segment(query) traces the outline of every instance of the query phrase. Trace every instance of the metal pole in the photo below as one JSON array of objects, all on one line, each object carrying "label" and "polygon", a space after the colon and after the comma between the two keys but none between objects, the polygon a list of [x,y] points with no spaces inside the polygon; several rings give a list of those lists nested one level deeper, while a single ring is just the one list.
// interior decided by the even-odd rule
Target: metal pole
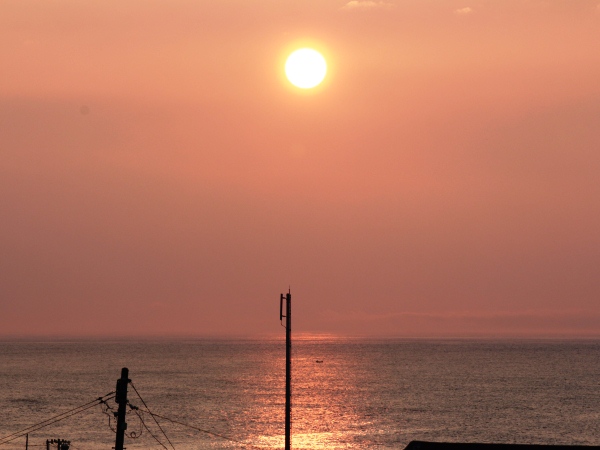
[{"label": "metal pole", "polygon": [[286,402],[285,425],[285,450],[291,450],[291,395],[292,397],[291,388],[291,349],[292,351],[291,342],[291,292],[286,293]]},{"label": "metal pole", "polygon": [[121,374],[121,378],[117,381],[115,401],[118,405],[116,434],[115,450],[123,450],[124,442],[124,435],[127,428],[127,423],[125,422],[127,401],[127,386],[130,381],[128,378],[128,368],[122,368]]},{"label": "metal pole", "polygon": [[28,450],[28,432],[26,435],[26,450]]}]

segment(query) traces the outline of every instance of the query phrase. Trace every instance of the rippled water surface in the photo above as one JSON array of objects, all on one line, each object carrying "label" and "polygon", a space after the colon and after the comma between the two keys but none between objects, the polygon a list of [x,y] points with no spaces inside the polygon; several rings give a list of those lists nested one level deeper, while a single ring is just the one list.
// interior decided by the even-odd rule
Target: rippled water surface
[{"label": "rippled water surface", "polygon": [[[400,340],[376,341],[349,339],[295,340],[294,345],[293,380],[294,391],[293,448],[321,449],[348,448],[403,448],[410,440],[463,441],[600,445],[600,341],[561,342],[421,341]],[[222,436],[221,437],[158,419],[174,447],[167,442],[149,415],[142,414],[148,428],[166,447],[178,449],[243,448],[240,442],[263,448],[283,448],[285,345],[284,341],[181,340],[177,341],[150,341],[0,342],[0,436],[5,436],[113,391],[122,366],[129,368],[132,381],[152,412]],[[115,444],[108,417],[99,405],[29,435],[30,448],[43,445],[48,438],[70,439],[74,450],[110,449]],[[128,412],[128,432],[142,435],[136,439],[126,438],[127,449],[163,449],[132,411]],[[25,437],[0,446],[0,449],[25,448]],[[144,407],[130,387],[129,398],[134,406]]]}]

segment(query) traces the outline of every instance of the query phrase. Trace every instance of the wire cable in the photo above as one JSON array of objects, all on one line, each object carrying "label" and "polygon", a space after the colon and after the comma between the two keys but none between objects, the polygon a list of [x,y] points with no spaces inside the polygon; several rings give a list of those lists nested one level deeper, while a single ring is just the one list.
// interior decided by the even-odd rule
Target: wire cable
[{"label": "wire cable", "polygon": [[[29,430],[31,432],[37,431],[46,427],[53,424],[63,420],[77,414],[92,408],[96,406],[96,404],[93,404],[81,409],[63,417],[52,422],[47,423],[36,428]],[[3,440],[0,444],[1,445],[11,442],[15,440],[24,436],[24,434],[21,434],[8,439]]]},{"label": "wire cable", "polygon": [[223,439],[232,442],[248,447],[257,449],[264,450],[271,447],[263,447],[254,445],[243,441],[237,440],[221,434],[211,431],[199,428],[161,415],[153,413],[149,411],[144,411],[151,415],[185,427]]},{"label": "wire cable", "polygon": [[[132,382],[130,382],[130,384],[141,401],[146,409],[150,414],[160,430],[166,439],[169,443],[173,450],[175,450],[175,448],[170,440],[159,423],[154,416],[150,411],[148,406],[147,405]],[[138,415],[142,421],[145,427],[145,425],[139,414]]]},{"label": "wire cable", "polygon": [[[99,404],[101,408],[102,413],[106,415],[108,418],[108,426],[110,430],[114,433],[116,433],[116,429],[112,425],[112,419],[114,416],[114,409],[105,401],[101,401]],[[111,412],[108,411],[110,410]]]},{"label": "wire cable", "polygon": [[109,397],[115,393],[112,392],[103,396],[79,406],[70,410],[57,415],[38,423],[25,428],[24,429],[0,438],[0,445],[2,445],[17,439],[27,434],[41,429],[72,416],[80,413],[98,405],[113,397]]},{"label": "wire cable", "polygon": [[0,441],[3,441],[8,438],[16,435],[20,435],[23,433],[27,434],[28,430],[37,426],[45,423],[76,410],[86,406],[92,403],[99,402],[99,398],[94,400],[86,403],[70,410],[52,417],[43,421],[25,428],[21,430],[0,438]]},{"label": "wire cable", "polygon": [[[133,439],[137,439],[141,437],[143,433],[144,428],[140,417],[140,430],[139,432],[133,431],[127,432],[126,430],[125,434],[128,438]],[[135,411],[140,409],[139,408],[133,405],[128,401],[127,403],[130,408],[133,412],[137,412]]]},{"label": "wire cable", "polygon": [[140,414],[139,410],[134,409],[133,411],[134,411],[139,418],[143,426],[154,439],[166,450],[170,450],[151,432],[151,431],[148,427],[143,419],[141,414]]}]

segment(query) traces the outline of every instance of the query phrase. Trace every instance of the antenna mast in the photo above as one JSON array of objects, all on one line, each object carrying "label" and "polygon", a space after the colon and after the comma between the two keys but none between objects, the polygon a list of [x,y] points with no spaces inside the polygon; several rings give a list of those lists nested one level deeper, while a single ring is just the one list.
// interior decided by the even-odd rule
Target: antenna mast
[{"label": "antenna mast", "polygon": [[[291,386],[291,307],[291,290],[290,288],[287,294],[280,294],[280,321],[286,330],[286,388],[285,421],[285,450],[291,450]],[[284,300],[285,298],[286,306],[285,315],[283,313],[283,306]],[[285,316],[286,320],[285,326],[282,321]]]}]

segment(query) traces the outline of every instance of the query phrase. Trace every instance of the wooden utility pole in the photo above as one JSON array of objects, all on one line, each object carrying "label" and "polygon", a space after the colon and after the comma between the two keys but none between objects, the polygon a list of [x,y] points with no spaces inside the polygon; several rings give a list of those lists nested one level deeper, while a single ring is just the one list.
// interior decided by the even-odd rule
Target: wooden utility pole
[{"label": "wooden utility pole", "polygon": [[128,368],[122,368],[121,374],[121,378],[117,380],[115,401],[118,405],[118,410],[116,414],[117,418],[116,438],[114,450],[124,450],[124,439],[125,431],[127,428],[127,423],[125,422],[127,401],[127,388],[128,384],[131,380],[128,377]]},{"label": "wooden utility pole", "polygon": [[286,320],[285,330],[286,328],[286,393],[285,416],[285,450],[291,450],[291,399],[292,395],[291,391],[292,387],[291,382],[291,349],[292,351],[291,342],[291,290],[285,295],[286,307],[286,315],[283,314],[283,308],[284,294],[280,294],[280,322],[285,316]]}]

